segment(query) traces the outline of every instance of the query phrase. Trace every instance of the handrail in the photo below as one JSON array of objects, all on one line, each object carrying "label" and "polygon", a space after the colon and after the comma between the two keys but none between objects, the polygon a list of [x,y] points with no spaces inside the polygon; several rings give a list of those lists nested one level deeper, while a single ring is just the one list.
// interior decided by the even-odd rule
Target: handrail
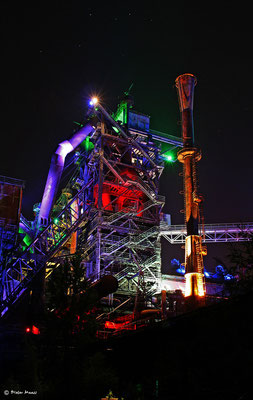
[{"label": "handrail", "polygon": [[[0,312],[4,315],[10,306],[16,302],[26,290],[33,279],[44,266],[47,261],[54,256],[63,244],[68,240],[71,235],[88,215],[84,212],[80,216],[72,217],[76,212],[75,208],[71,206],[76,203],[75,202],[93,182],[93,180],[91,180],[74,196],[60,213],[57,218],[58,222],[55,219],[51,221],[45,229],[39,233],[39,234],[20,256],[9,267],[7,271],[5,270],[2,279],[4,276],[5,290],[5,296],[0,307]],[[29,264],[28,258],[33,252],[35,256],[32,264]]]}]

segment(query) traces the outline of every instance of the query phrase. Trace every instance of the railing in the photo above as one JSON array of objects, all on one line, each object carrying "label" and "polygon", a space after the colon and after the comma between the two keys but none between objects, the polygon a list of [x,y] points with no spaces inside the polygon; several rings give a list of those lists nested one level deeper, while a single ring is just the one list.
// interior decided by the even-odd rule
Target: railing
[{"label": "railing", "polygon": [[2,183],[24,187],[24,183],[26,183],[22,180],[10,177],[2,176],[0,176],[0,183]]},{"label": "railing", "polygon": [[120,271],[114,275],[118,281],[120,281],[124,278],[131,272],[132,272],[133,268],[134,267],[127,266],[127,267]]},{"label": "railing", "polygon": [[31,225],[27,219],[21,214],[20,217],[20,222],[22,222],[29,230],[33,229],[31,227]]},{"label": "railing", "polygon": [[[145,202],[142,207],[141,209],[137,210],[130,207],[126,207],[119,211],[107,217],[105,217],[105,222],[111,224],[115,222],[125,216],[130,215],[137,215],[144,212],[145,211],[156,204],[157,203],[153,201],[155,200],[150,200],[146,202]],[[164,201],[164,197],[162,196],[157,196],[158,200],[162,203]]]},{"label": "railing", "polygon": [[102,250],[102,255],[110,256],[111,255],[122,248],[123,247],[129,245],[129,247],[134,247],[149,237],[154,235],[156,232],[158,235],[158,227],[154,226],[149,229],[148,230],[143,232],[138,235],[133,235],[125,237],[117,241],[109,247],[106,248],[105,245]]},{"label": "railing", "polygon": [[[145,279],[149,277],[151,278],[154,284],[148,289],[147,294],[151,294],[156,292],[157,288],[156,289],[157,283],[157,278],[154,273],[154,272],[150,270],[150,267],[156,265],[154,264],[159,264],[160,266],[160,262],[158,259],[156,255],[153,255],[143,263],[141,263],[142,267],[142,272],[146,271],[145,278]],[[129,274],[132,274],[132,277],[136,276],[134,275],[138,275],[138,271],[134,271],[134,270],[133,266],[126,266],[125,268],[114,275],[120,283],[124,278],[127,278],[131,277]]]},{"label": "railing", "polygon": [[91,181],[81,189],[70,201],[57,217],[44,229],[26,249],[24,253],[19,257],[5,270],[2,273],[1,279],[3,284],[3,296],[0,312],[4,315],[10,306],[16,302],[26,290],[34,278],[43,267],[48,260],[53,257],[66,242],[74,231],[76,230],[87,217],[87,210],[83,210],[83,214],[79,214],[75,207],[75,203],[78,199],[82,203],[84,191],[91,185],[92,181]]},{"label": "railing", "polygon": [[[238,242],[250,240],[249,234],[253,233],[253,222],[247,222],[245,223],[238,223],[216,224],[205,224],[205,238],[203,241],[204,243],[217,242]],[[160,225],[160,235],[167,239],[171,244],[184,243],[186,235],[186,229],[184,225],[171,225],[169,227],[166,223],[162,222]],[[200,235],[202,235],[202,231],[200,228]]]}]

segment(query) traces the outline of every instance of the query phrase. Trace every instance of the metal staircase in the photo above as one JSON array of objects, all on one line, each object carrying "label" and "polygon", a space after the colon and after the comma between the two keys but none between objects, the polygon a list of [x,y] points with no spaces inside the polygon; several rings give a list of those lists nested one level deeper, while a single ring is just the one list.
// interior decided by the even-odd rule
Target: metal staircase
[{"label": "metal staircase", "polygon": [[26,249],[21,256],[16,259],[2,272],[1,277],[2,284],[4,289],[2,295],[0,312],[2,316],[19,300],[28,288],[35,277],[43,268],[46,264],[64,245],[76,229],[81,226],[88,217],[88,207],[80,212],[76,211],[75,203],[83,204],[85,190],[92,184],[92,179],[88,184],[83,187],[69,202],[57,217],[52,221],[47,226]]},{"label": "metal staircase", "polygon": [[119,283],[123,278],[125,278],[129,275],[128,274],[132,272],[132,268],[131,266],[127,266],[127,267],[120,271],[114,275],[117,279]]},{"label": "metal staircase", "polygon": [[[154,255],[141,264],[142,266],[142,272],[147,272],[146,277],[150,277],[154,284],[151,288],[150,287],[150,291],[154,291],[154,285],[157,286],[158,282],[157,281],[158,277],[152,272],[150,268],[155,265],[156,265],[160,266],[160,262],[157,256],[155,255]],[[127,266],[122,270],[115,274],[120,286],[122,285],[124,279],[130,278],[138,275],[138,273],[134,273],[133,268],[132,266]]]},{"label": "metal staircase", "polygon": [[116,222],[122,218],[128,216],[133,216],[142,213],[158,203],[159,203],[163,204],[165,201],[165,197],[163,196],[157,196],[156,200],[153,199],[148,201],[144,203],[142,209],[138,211],[128,207],[123,208],[122,210],[115,213],[105,218],[105,223],[112,224]]},{"label": "metal staircase", "polygon": [[151,228],[143,232],[142,232],[138,235],[130,235],[121,239],[117,241],[109,247],[104,246],[103,248],[102,255],[105,256],[110,256],[114,253],[119,250],[123,247],[126,246],[131,247],[129,248],[134,247],[139,244],[143,241],[157,233],[158,236],[159,229],[155,226],[152,226]]}]

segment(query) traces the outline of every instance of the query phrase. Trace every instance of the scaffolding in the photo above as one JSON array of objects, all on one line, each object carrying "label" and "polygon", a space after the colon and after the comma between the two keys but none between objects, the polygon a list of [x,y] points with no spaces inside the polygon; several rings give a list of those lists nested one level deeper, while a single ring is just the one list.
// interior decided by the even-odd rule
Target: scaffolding
[{"label": "scaffolding", "polygon": [[[181,146],[180,140],[175,137],[157,132],[151,133],[149,129],[149,117],[132,110],[128,101],[122,101],[113,119],[102,106],[93,110],[99,120],[94,130],[84,141],[76,153],[76,170],[65,191],[55,203],[47,227],[33,236],[34,238],[22,254],[13,258],[1,271],[2,288],[1,299],[1,316],[5,315],[23,296],[30,287],[36,275],[45,269],[47,277],[61,262],[61,257],[72,256],[77,250],[82,253],[84,273],[92,283],[106,275],[112,274],[119,280],[118,294],[123,295],[135,295],[138,287],[140,266],[147,296],[151,296],[158,291],[161,278],[161,246],[159,233],[162,208],[166,199],[159,195],[159,182],[164,166],[164,159],[161,155],[161,143],[165,143],[167,147]],[[21,216],[21,221],[24,227],[31,235],[36,226],[36,217],[33,224]]]},{"label": "scaffolding", "polygon": [[88,227],[82,235],[82,253],[85,254],[87,275],[92,280],[96,280],[107,274],[113,274],[119,281],[119,292],[124,293],[135,292],[139,273],[138,264],[142,264],[148,294],[158,289],[158,283],[160,278],[161,264],[160,253],[161,247],[159,235],[160,214],[165,201],[164,197],[158,195],[159,187],[159,179],[163,169],[163,163],[160,157],[159,147],[152,140],[151,135],[147,132],[129,132],[124,136],[102,121],[93,138],[94,147],[88,158],[82,161],[85,165],[80,169],[93,179],[93,188],[87,201],[93,203],[93,215]]},{"label": "scaffolding", "polygon": [[[93,109],[98,122],[92,131],[75,151],[75,171],[59,198],[54,204],[47,226],[40,231],[36,232],[37,220],[28,221],[21,215],[20,222],[30,237],[30,242],[21,254],[16,253],[1,269],[0,312],[3,317],[22,298],[24,293],[30,288],[36,276],[45,268],[46,279],[66,256],[70,257],[77,251],[82,255],[84,275],[93,283],[107,275],[113,275],[118,281],[117,295],[122,298],[121,304],[129,304],[128,297],[133,298],[144,286],[146,299],[150,299],[168,284],[161,275],[161,236],[171,243],[184,243],[186,235],[185,227],[169,225],[162,220],[162,210],[166,199],[159,194],[159,182],[164,166],[164,143],[168,150],[182,146],[182,141],[174,136],[151,130],[149,126],[149,117],[133,110],[128,100],[123,100],[112,118],[101,105]],[[243,227],[237,224],[205,225],[205,232],[199,232],[205,242],[241,241],[248,240],[244,232],[253,231],[253,226],[251,222]],[[38,213],[40,209],[37,203],[34,209]]]}]

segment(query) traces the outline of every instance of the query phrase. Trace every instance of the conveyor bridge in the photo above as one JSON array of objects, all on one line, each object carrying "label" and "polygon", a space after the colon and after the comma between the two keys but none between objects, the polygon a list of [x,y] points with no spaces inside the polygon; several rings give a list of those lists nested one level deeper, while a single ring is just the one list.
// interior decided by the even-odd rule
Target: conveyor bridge
[{"label": "conveyor bridge", "polygon": [[[244,223],[210,224],[205,224],[205,229],[203,233],[200,228],[200,233],[203,238],[203,243],[212,243],[241,242],[250,240],[250,234],[253,234],[253,222],[246,222]],[[167,240],[172,244],[180,244],[185,242],[186,234],[186,229],[184,225],[168,225],[163,222],[160,225],[160,236],[164,237]]]}]

